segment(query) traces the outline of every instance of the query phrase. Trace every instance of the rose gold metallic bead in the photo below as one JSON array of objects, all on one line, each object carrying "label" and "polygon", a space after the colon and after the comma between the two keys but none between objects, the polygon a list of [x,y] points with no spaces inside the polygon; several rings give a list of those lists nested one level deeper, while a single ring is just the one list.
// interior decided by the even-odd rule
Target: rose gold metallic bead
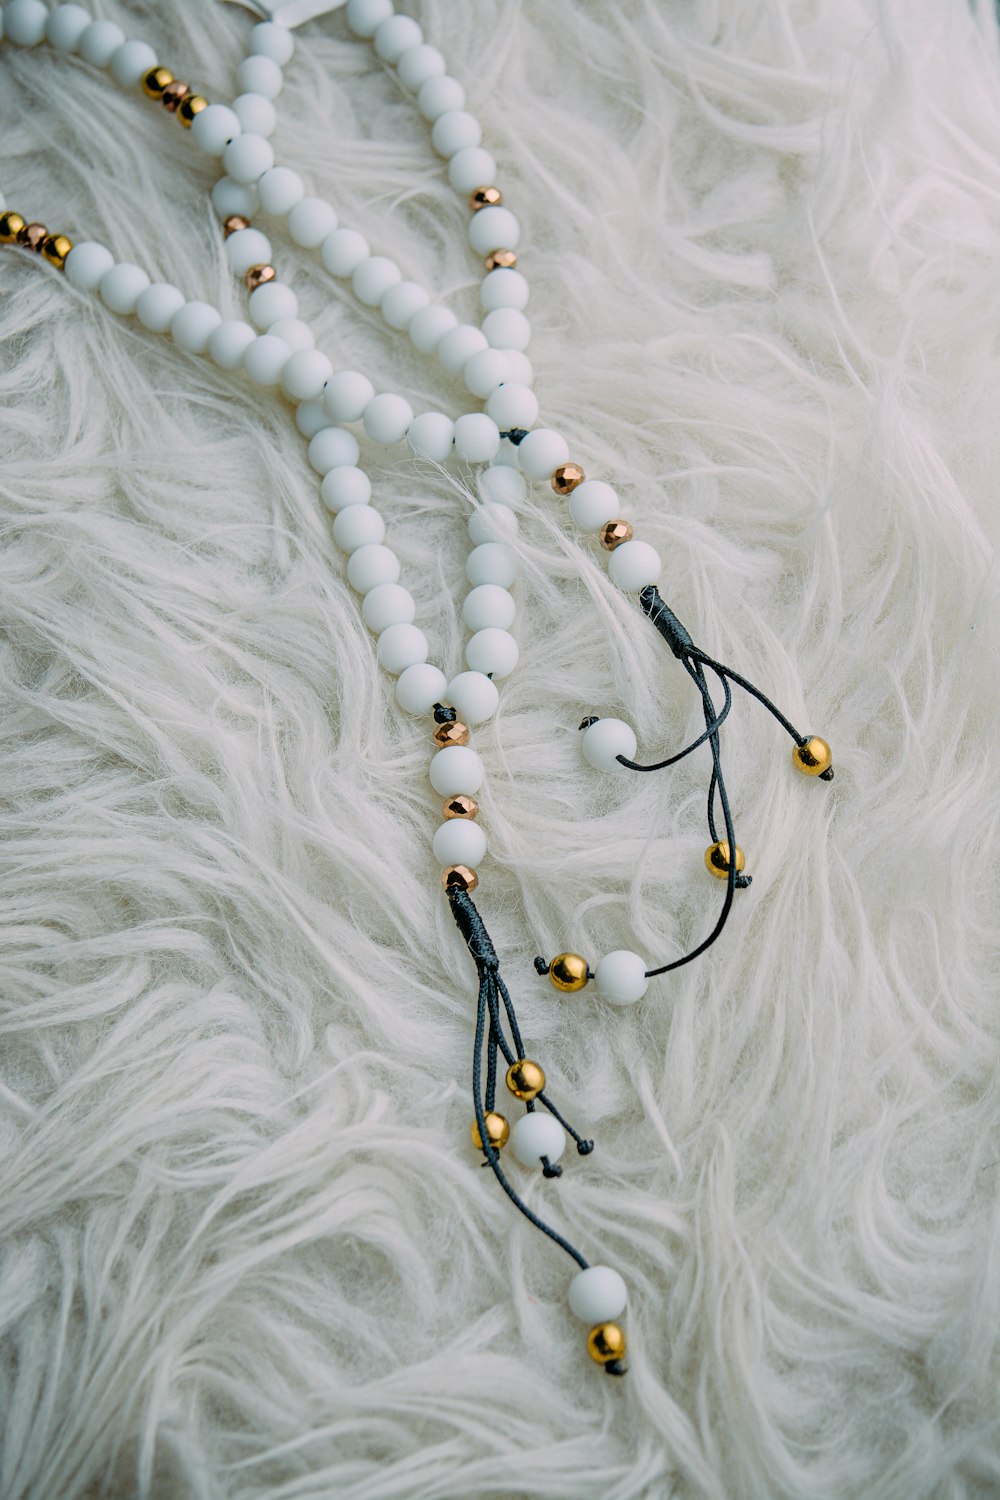
[{"label": "rose gold metallic bead", "polygon": [[577,463],[568,463],[557,468],[551,476],[550,483],[555,493],[561,496],[569,495],[579,485],[585,480],[585,472]]},{"label": "rose gold metallic bead", "polygon": [[38,252],[50,234],[43,224],[33,222],[24,226],[17,235],[17,243],[33,251]]},{"label": "rose gold metallic bead", "polygon": [[446,868],[441,875],[441,882],[446,890],[453,889],[464,891],[472,891],[478,886],[478,877],[475,871],[468,867],[461,865],[454,865]]},{"label": "rose gold metallic bead", "polygon": [[21,231],[27,227],[26,222],[20,214],[14,211],[7,211],[0,214],[0,244],[12,244],[16,242]]},{"label": "rose gold metallic bead", "polygon": [[66,258],[73,246],[73,242],[67,236],[58,234],[49,236],[42,245],[41,252],[44,258],[57,269],[63,270]]},{"label": "rose gold metallic bead", "polygon": [[208,107],[208,101],[202,96],[191,93],[181,100],[177,112],[178,118],[184,128],[190,128],[196,115]]},{"label": "rose gold metallic bead", "polygon": [[473,190],[468,199],[470,209],[475,212],[486,206],[497,206],[502,204],[503,198],[501,190],[495,186],[483,186]]},{"label": "rose gold metallic bead", "polygon": [[517,255],[513,250],[503,249],[495,249],[485,259],[485,268],[488,273],[499,268],[515,268],[517,264]]},{"label": "rose gold metallic bead", "polygon": [[250,227],[250,220],[242,215],[234,214],[227,217],[223,222],[223,230],[224,238],[227,239],[234,233]]},{"label": "rose gold metallic bead", "polygon": [[434,743],[440,748],[459,745],[467,745],[469,741],[469,728],[459,720],[440,724],[435,730],[433,736]]},{"label": "rose gold metallic bead", "polygon": [[176,112],[183,100],[192,92],[185,82],[175,79],[165,85],[159,95],[160,101],[169,112]]},{"label": "rose gold metallic bead", "polygon": [[166,87],[174,82],[174,76],[170,70],[163,66],[156,66],[145,74],[142,83],[144,93],[150,98],[159,99]]},{"label": "rose gold metallic bead", "polygon": [[442,808],[442,815],[447,820],[456,818],[471,819],[475,818],[478,812],[478,803],[472,798],[463,794],[445,799]]},{"label": "rose gold metallic bead", "polygon": [[614,550],[623,543],[632,539],[633,535],[633,528],[629,522],[620,519],[606,523],[600,531],[600,542],[602,547],[610,552]]},{"label": "rose gold metallic bead", "polygon": [[244,275],[245,284],[251,293],[266,283],[276,279],[276,272],[274,267],[270,265],[256,265],[249,268]]}]

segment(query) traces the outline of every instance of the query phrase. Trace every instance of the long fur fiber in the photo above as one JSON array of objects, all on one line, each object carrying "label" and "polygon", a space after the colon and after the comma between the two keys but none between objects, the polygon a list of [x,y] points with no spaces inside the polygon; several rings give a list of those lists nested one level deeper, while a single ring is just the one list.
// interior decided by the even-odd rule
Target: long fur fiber
[{"label": "long fur fiber", "polygon": [[[398,712],[349,589],[289,407],[107,311],[34,258],[1,251],[0,730],[3,849],[0,1492],[5,1499],[634,1500],[956,1500],[1000,1493],[1000,1276],[997,886],[997,481],[1000,453],[1000,48],[987,0],[621,0],[416,0],[411,9],[467,88],[522,226],[541,409],[593,475],[611,478],[666,564],[662,591],[703,647],[761,683],[801,727],[832,740],[838,777],[830,787],[793,774],[787,739],[752,702],[738,701],[722,743],[752,876],[720,944],[625,1011],[558,994],[532,971],[532,955],[629,947],[665,963],[709,930],[721,892],[702,866],[707,751],[656,777],[603,777],[581,763],[577,722],[589,712],[628,718],[649,761],[697,732],[692,686],[547,488],[536,487],[520,519],[519,666],[478,744],[487,764],[480,900],[533,1053],[597,1150],[527,1196],[595,1261],[619,1266],[630,1285],[628,1379],[601,1375],[565,1302],[572,1264],[514,1213],[468,1144],[474,970],[438,886],[427,726]],[[175,122],[79,60],[2,44],[2,187],[10,204],[240,315],[206,193],[216,175]],[[338,12],[303,30],[280,102],[275,148],[381,250],[467,318],[479,312],[466,221],[419,116]],[[364,452],[435,657],[457,671],[470,479],[368,446]],[[463,393],[274,228],[275,254],[335,364],[457,416]],[[212,0],[98,6],[212,98],[231,99],[249,16]]]}]

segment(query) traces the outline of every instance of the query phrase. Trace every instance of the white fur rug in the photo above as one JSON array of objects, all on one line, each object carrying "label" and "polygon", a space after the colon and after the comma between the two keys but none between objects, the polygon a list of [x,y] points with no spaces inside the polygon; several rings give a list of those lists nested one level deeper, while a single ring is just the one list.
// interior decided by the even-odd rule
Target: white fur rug
[{"label": "white fur rug", "polygon": [[[571,1263],[516,1215],[468,1143],[475,972],[438,885],[427,727],[398,712],[336,552],[289,408],[108,312],[22,252],[1,251],[0,722],[3,851],[0,1492],[4,1498],[654,1500],[915,1500],[1000,1494],[1000,1091],[997,1071],[998,579],[992,557],[1000,525],[1000,46],[987,0],[626,0],[614,6],[559,0],[416,0],[410,7],[468,89],[522,226],[541,410],[592,474],[611,478],[666,561],[662,591],[702,645],[771,691],[796,723],[834,743],[832,786],[794,775],[787,737],[749,700],[739,699],[722,738],[739,833],[754,878],[717,947],[625,1011],[558,994],[531,969],[534,954],[630,947],[665,963],[709,930],[722,890],[704,871],[706,751],[658,776],[606,779],[581,762],[577,723],[590,712],[627,717],[652,761],[697,732],[691,683],[546,488],[522,515],[518,669],[479,745],[489,768],[479,903],[554,1094],[598,1145],[554,1183],[514,1170],[535,1207],[630,1284],[628,1378],[603,1377],[565,1303]],[[2,45],[2,188],[12,206],[240,314],[207,195],[215,174],[177,125],[79,60]],[[381,249],[466,317],[476,313],[477,263],[428,130],[339,12],[304,29],[281,99],[275,147]],[[367,447],[377,492],[435,652],[457,671],[468,489],[406,454]],[[335,363],[457,416],[463,394],[274,228],[276,253]],[[97,6],[213,98],[231,99],[249,16],[212,0]]]}]

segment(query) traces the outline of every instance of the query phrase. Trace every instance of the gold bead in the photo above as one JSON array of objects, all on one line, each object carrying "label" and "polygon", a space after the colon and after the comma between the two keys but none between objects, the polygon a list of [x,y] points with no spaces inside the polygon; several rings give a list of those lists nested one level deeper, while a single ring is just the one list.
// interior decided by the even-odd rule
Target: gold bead
[{"label": "gold bead", "polygon": [[555,493],[561,496],[567,496],[586,479],[585,473],[581,467],[573,462],[560,466],[553,472],[550,482]]},{"label": "gold bead", "polygon": [[586,959],[577,954],[563,953],[556,956],[551,962],[549,968],[549,978],[556,989],[562,992],[575,992],[585,987],[588,981],[588,965]]},{"label": "gold bead", "polygon": [[439,724],[433,734],[433,743],[440,748],[455,746],[467,745],[469,741],[469,729],[465,724],[456,719],[456,720]]},{"label": "gold bead", "polygon": [[605,1364],[621,1359],[627,1351],[627,1340],[623,1329],[616,1322],[604,1322],[593,1327],[588,1335],[587,1346],[591,1358],[598,1363]]},{"label": "gold bead", "polygon": [[540,1065],[530,1059],[524,1058],[518,1060],[508,1068],[506,1075],[506,1086],[519,1100],[530,1101],[544,1090],[546,1081],[544,1072]]},{"label": "gold bead", "polygon": [[274,266],[259,264],[249,268],[244,275],[245,284],[251,293],[260,287],[276,278],[276,272]]},{"label": "gold bead", "polygon": [[478,803],[472,797],[463,794],[445,799],[442,808],[442,815],[447,820],[458,818],[470,819],[475,818],[478,812]]},{"label": "gold bead", "polygon": [[605,523],[600,533],[600,542],[602,547],[610,552],[614,550],[625,542],[631,540],[633,536],[633,528],[630,523],[624,520],[616,520]]},{"label": "gold bead", "polygon": [[502,192],[495,186],[485,186],[474,189],[470,194],[468,200],[471,211],[476,213],[482,208],[489,206],[496,206],[502,204],[503,198]]},{"label": "gold bead", "polygon": [[5,211],[0,216],[0,243],[7,244],[12,244],[16,242],[21,231],[26,228],[26,222],[21,215],[13,211]]},{"label": "gold bead", "polygon": [[442,884],[446,890],[453,889],[468,891],[474,890],[478,884],[478,877],[475,871],[463,865],[455,865],[447,867],[442,873],[441,878]]},{"label": "gold bead", "polygon": [[250,220],[242,215],[234,214],[227,217],[223,222],[223,229],[224,239],[228,239],[233,234],[242,230],[250,227]]},{"label": "gold bead", "polygon": [[487,272],[502,268],[514,269],[517,264],[517,255],[513,250],[503,249],[495,249],[485,259],[485,268]]},{"label": "gold bead", "polygon": [[[718,841],[707,849],[705,855],[706,866],[711,873],[721,879],[727,878],[729,871],[729,844],[725,841]],[[737,844],[735,855],[735,867],[736,873],[742,872],[745,866],[745,855],[741,847]]]},{"label": "gold bead", "polygon": [[[509,1139],[510,1131],[509,1123],[503,1115],[494,1111],[486,1112],[484,1122],[486,1126],[488,1143],[496,1150],[501,1149]],[[476,1149],[483,1150],[483,1144],[477,1120],[473,1119],[470,1129],[471,1138]]]},{"label": "gold bead", "polygon": [[173,79],[167,83],[159,93],[160,101],[167,110],[172,113],[177,111],[181,103],[192,92],[188,84],[180,80]]},{"label": "gold bead", "polygon": [[185,128],[190,128],[196,115],[208,107],[208,101],[203,97],[196,94],[190,94],[181,100],[177,113],[179,119]]},{"label": "gold bead", "polygon": [[17,243],[33,251],[39,251],[46,240],[49,236],[47,228],[41,223],[33,222],[24,226],[17,235]]},{"label": "gold bead", "polygon": [[820,776],[829,771],[832,765],[832,751],[828,743],[820,737],[811,737],[805,745],[794,747],[792,754],[793,762],[799,771],[808,776]]},{"label": "gold bead", "polygon": [[73,246],[73,242],[64,235],[57,234],[48,236],[41,248],[41,252],[44,258],[56,268],[60,270],[64,268],[66,258]]},{"label": "gold bead", "polygon": [[174,82],[174,76],[168,68],[161,66],[157,66],[146,73],[142,81],[142,88],[147,97],[158,99],[162,96],[164,89]]}]

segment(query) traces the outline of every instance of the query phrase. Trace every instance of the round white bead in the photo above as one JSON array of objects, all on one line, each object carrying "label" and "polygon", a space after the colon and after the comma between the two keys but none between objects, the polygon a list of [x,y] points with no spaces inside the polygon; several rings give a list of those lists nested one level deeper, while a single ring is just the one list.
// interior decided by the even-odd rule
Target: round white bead
[{"label": "round white bead", "polygon": [[473,355],[488,347],[486,338],[478,328],[470,324],[460,324],[444,333],[437,344],[435,352],[442,365],[453,374],[459,374]]},{"label": "round white bead", "polygon": [[257,192],[261,208],[267,213],[277,216],[287,215],[295,205],[305,197],[305,187],[302,179],[297,172],[287,167],[276,166],[265,172],[257,184]]},{"label": "round white bead", "polygon": [[222,155],[230,141],[242,133],[242,125],[236,113],[227,106],[220,104],[211,104],[195,116],[191,129],[192,136],[200,149],[210,156],[217,157]]},{"label": "round white bead", "polygon": [[454,818],[445,821],[435,833],[432,844],[433,854],[442,866],[460,864],[475,868],[486,854],[487,838],[481,826],[472,820],[461,818]]},{"label": "round white bead", "polygon": [[332,470],[345,467],[355,467],[361,452],[357,440],[353,435],[342,428],[326,426],[314,435],[309,444],[308,457],[310,464],[319,474],[326,476]]},{"label": "round white bead", "polygon": [[619,497],[611,485],[601,480],[585,480],[571,492],[568,502],[571,517],[578,526],[588,530],[598,530],[609,521],[618,518],[622,512]]},{"label": "round white bead", "polygon": [[373,397],[366,407],[363,417],[363,423],[366,434],[374,441],[381,444],[394,444],[405,436],[414,414],[408,402],[401,396],[391,393],[383,393]]},{"label": "round white bead", "polygon": [[271,100],[258,93],[248,92],[240,95],[234,99],[232,107],[237,117],[242,131],[267,138],[273,134],[277,123],[277,111]]},{"label": "round white bead", "polygon": [[151,332],[164,333],[169,330],[172,318],[185,303],[184,294],[175,285],[164,283],[154,283],[147,287],[140,295],[136,302],[135,313],[140,323]]},{"label": "round white bead", "polygon": [[[84,60],[97,67],[107,67],[114,53],[126,40],[124,31],[113,22],[100,20],[92,22],[80,38],[79,51]],[[9,17],[12,6],[8,6],[5,16]]]},{"label": "round white bead", "polygon": [[637,592],[656,583],[661,575],[662,561],[658,553],[651,545],[640,540],[630,540],[619,545],[610,555],[608,561],[608,573],[613,583],[622,590],[629,592]]},{"label": "round white bead", "polygon": [[456,315],[449,309],[439,304],[434,304],[423,309],[415,314],[408,328],[410,340],[419,351],[428,354],[435,352],[442,338],[451,330],[457,327],[458,321]]},{"label": "round white bead", "polygon": [[322,398],[324,407],[333,422],[339,424],[360,420],[365,410],[375,393],[372,383],[361,373],[350,371],[340,371],[329,378]]},{"label": "round white bead", "polygon": [[473,795],[480,789],[484,776],[484,767],[478,754],[468,746],[447,746],[433,755],[429,765],[429,778],[434,789],[443,797],[459,795]]},{"label": "round white bead", "polygon": [[570,1283],[568,1296],[571,1310],[576,1317],[591,1327],[601,1323],[619,1318],[624,1311],[627,1303],[627,1289],[625,1281],[615,1269],[604,1266],[590,1266],[575,1275]]},{"label": "round white bead", "polygon": [[519,659],[519,649],[515,640],[506,630],[490,627],[477,632],[470,637],[466,645],[465,660],[470,669],[497,678],[505,678],[513,672]]},{"label": "round white bead", "polygon": [[[486,404],[486,412],[495,422],[501,432],[529,429],[538,417],[539,405],[533,391],[527,386],[505,382],[490,394]],[[497,350],[492,353],[501,353],[506,359],[506,352]]]},{"label": "round white bead", "polygon": [[430,78],[442,76],[447,71],[444,56],[434,47],[424,44],[411,46],[401,54],[396,62],[397,74],[402,86],[415,93]]},{"label": "round white bead", "polygon": [[411,624],[402,623],[388,626],[378,637],[376,652],[379,663],[385,671],[396,677],[411,666],[425,663],[429,652],[429,644],[423,631]]},{"label": "round white bead", "polygon": [[279,320],[296,317],[298,312],[298,303],[296,295],[290,287],[278,281],[270,281],[257,288],[248,299],[248,309],[251,321],[262,331],[266,330]]},{"label": "round white bead", "polygon": [[240,368],[247,349],[257,336],[250,324],[241,320],[224,320],[210,334],[208,345],[209,356],[219,368],[230,371]]},{"label": "round white bead", "polygon": [[306,402],[299,405],[296,409],[294,419],[298,430],[309,441],[328,426],[328,418],[320,402]]},{"label": "round white bead", "polygon": [[395,64],[406,50],[420,46],[423,40],[423,33],[418,23],[405,15],[393,15],[380,23],[374,34],[373,41],[376,53],[384,61],[390,64]]},{"label": "round white bead", "polygon": [[417,313],[429,305],[430,298],[426,290],[415,282],[401,281],[387,289],[381,300],[381,312],[386,321],[391,327],[402,330],[407,329]]},{"label": "round white bead", "polygon": [[80,290],[92,291],[96,290],[103,277],[115,264],[113,255],[106,247],[96,242],[83,241],[75,244],[65,260],[64,273],[71,285]]},{"label": "round white bead", "polygon": [[348,0],[346,16],[349,27],[357,35],[364,38],[371,38],[381,23],[393,14],[392,0]]},{"label": "round white bead", "polygon": [[125,87],[134,87],[157,63],[157,57],[153,48],[140,40],[126,40],[117,47],[110,58],[110,70],[115,81]]},{"label": "round white bead", "polygon": [[254,186],[237,183],[229,177],[223,177],[216,183],[211,192],[213,206],[219,218],[224,220],[232,215],[239,215],[249,218],[255,213],[258,205],[258,196]]},{"label": "round white bead", "polygon": [[294,37],[288,27],[274,22],[262,22],[255,25],[250,31],[250,49],[253,54],[261,55],[269,58],[282,68],[291,60],[295,47]]},{"label": "round white bead", "polygon": [[363,304],[373,307],[378,306],[387,291],[401,282],[402,273],[398,265],[389,258],[381,256],[370,256],[361,262],[352,273],[352,288],[354,293]]},{"label": "round white bead", "polygon": [[254,265],[269,264],[272,253],[271,243],[261,231],[248,227],[234,232],[225,240],[225,252],[230,269],[234,275],[241,276]]},{"label": "round white bead", "polygon": [[499,692],[494,683],[483,673],[476,671],[461,672],[448,684],[446,701],[453,705],[464,722],[475,726],[488,721],[496,712],[499,702]]},{"label": "round white bead", "polygon": [[468,523],[468,533],[474,545],[497,541],[508,541],[518,534],[519,525],[516,515],[508,506],[489,501],[470,516]]},{"label": "round white bead", "polygon": [[113,264],[100,279],[99,296],[109,309],[119,314],[126,315],[134,313],[139,296],[151,283],[146,272],[140,267],[131,263]]},{"label": "round white bead", "polygon": [[513,308],[519,311],[523,310],[529,299],[529,285],[525,277],[514,268],[496,268],[483,279],[480,289],[480,301],[488,313],[501,308]]},{"label": "round white bead", "polygon": [[532,385],[534,377],[533,368],[529,359],[523,351],[512,349],[507,349],[509,376],[510,383],[523,385],[528,387]]},{"label": "round white bead", "polygon": [[[56,50],[71,53],[77,50],[84,31],[91,23],[92,17],[83,7],[73,4],[64,4],[56,7],[48,16],[45,26],[45,38]],[[10,9],[8,6],[6,26],[9,36],[9,17]]]},{"label": "round white bead", "polygon": [[[377,586],[365,595],[362,605],[362,613],[365,624],[375,633],[379,633],[393,625],[412,623],[416,610],[415,600],[410,592],[398,584],[389,583]],[[379,515],[371,506],[353,506],[341,512],[334,522],[334,536],[341,520],[353,517],[363,518]],[[357,548],[344,548],[353,551]]]},{"label": "round white bead", "polygon": [[476,546],[469,554],[466,561],[466,573],[470,583],[474,586],[485,584],[494,584],[506,589],[514,582],[517,570],[516,556],[509,546],[496,542],[489,542]]},{"label": "round white bead", "polygon": [[556,468],[567,463],[569,459],[569,448],[563,436],[553,429],[540,428],[529,433],[521,442],[517,449],[518,464],[522,472],[531,479],[538,480],[548,479]]},{"label": "round white bead", "polygon": [[446,678],[439,668],[425,663],[411,667],[401,674],[396,683],[396,698],[402,708],[408,712],[422,715],[430,712],[435,703],[440,702],[446,687]]},{"label": "round white bead", "polygon": [[231,179],[241,184],[253,184],[274,165],[274,153],[269,140],[260,135],[243,133],[231,140],[223,152],[223,161],[226,172]]},{"label": "round white bead", "polygon": [[340,464],[328,470],[323,478],[321,486],[321,498],[328,509],[335,513],[360,506],[366,506],[371,498],[372,488],[370,479],[366,472],[352,464]]},{"label": "round white bead", "polygon": [[349,581],[356,591],[363,594],[381,584],[397,582],[400,574],[400,561],[392,550],[380,544],[373,544],[359,549],[350,556],[347,567]]},{"label": "round white bead", "polygon": [[314,196],[300,198],[290,210],[288,216],[289,233],[296,244],[303,248],[314,249],[322,245],[337,227],[337,214],[333,207],[324,200]]},{"label": "round white bead", "polygon": [[515,1122],[510,1135],[510,1149],[521,1164],[531,1167],[543,1166],[542,1157],[552,1163],[557,1162],[564,1153],[566,1136],[563,1128],[557,1120],[546,1112],[538,1110],[531,1113],[526,1113]]},{"label": "round white bead", "polygon": [[434,122],[431,135],[432,144],[436,152],[446,159],[453,157],[460,150],[479,146],[482,136],[481,126],[474,116],[462,109],[449,111],[439,116]]},{"label": "round white bead", "polygon": [[250,93],[259,94],[272,101],[280,93],[283,83],[282,69],[270,57],[254,55],[245,59],[238,67],[237,78],[240,93]]},{"label": "round white bead", "polygon": [[[20,46],[31,46],[39,44],[45,38],[48,15],[47,7],[38,0],[9,0],[2,14],[3,29],[8,39]],[[92,24],[88,16],[88,28]]]},{"label": "round white bead", "polygon": [[447,415],[435,412],[426,412],[415,417],[407,432],[407,442],[414,456],[443,464],[450,456],[453,448],[455,424]]},{"label": "round white bead", "polygon": [[449,161],[447,173],[451,186],[459,193],[469,194],[478,188],[494,184],[497,175],[496,162],[491,154],[479,146],[467,146],[456,152]]},{"label": "round white bead", "polygon": [[515,507],[525,500],[527,488],[524,478],[517,469],[506,465],[499,464],[482,472],[478,477],[478,491],[484,503],[492,501],[505,506]]},{"label": "round white bead", "polygon": [[626,770],[617,759],[620,754],[633,761],[638,747],[636,737],[631,727],[623,721],[612,718],[600,718],[581,732],[581,748],[585,758],[593,768],[608,772],[622,772]]},{"label": "round white bead", "polygon": [[512,308],[501,308],[488,313],[482,323],[482,331],[493,349],[524,351],[531,339],[531,324],[522,312]]},{"label": "round white bead", "polygon": [[601,998],[615,1005],[627,1005],[635,1003],[644,996],[648,985],[644,960],[635,953],[625,950],[617,950],[600,958],[595,969],[596,987]]},{"label": "round white bead", "polygon": [[313,348],[294,351],[282,370],[282,389],[288,398],[296,402],[318,399],[327,381],[333,373],[332,361],[323,353]]},{"label": "round white bead", "polygon": [[458,418],[455,424],[455,450],[458,457],[468,463],[486,463],[496,456],[500,445],[500,435],[496,424],[486,413],[468,413]]},{"label": "round white bead", "polygon": [[514,599],[507,589],[495,584],[482,584],[472,589],[463,601],[463,617],[469,629],[476,632],[486,629],[508,630],[514,621],[516,610]]},{"label": "round white bead", "polygon": [[268,330],[272,335],[283,340],[293,353],[315,348],[315,336],[309,325],[302,320],[295,318],[283,318],[275,321]]},{"label": "round white bead", "polygon": [[447,113],[463,110],[465,102],[465,90],[457,80],[450,76],[445,75],[431,78],[422,85],[417,95],[417,106],[420,113],[428,122],[434,122]]},{"label": "round white bead", "polygon": [[331,274],[340,278],[349,277],[368,257],[371,251],[368,242],[363,235],[352,229],[345,228],[332,230],[323,238],[320,254],[323,266]]},{"label": "round white bead", "polygon": [[462,373],[464,382],[471,393],[481,398],[488,398],[507,377],[507,362],[504,352],[498,349],[481,349],[471,356],[463,368]]},{"label": "round white bead", "polygon": [[[347,509],[340,511],[333,518],[333,539],[343,552],[357,552],[358,547],[376,546],[385,534],[385,523],[373,505],[348,505]],[[364,625],[372,624],[364,606],[373,594],[378,594],[378,587],[364,596],[364,603],[360,611],[364,613]],[[387,619],[384,624],[376,625],[376,630],[385,630],[385,625],[400,624],[396,619]],[[396,583],[379,583],[379,588],[400,588]]]},{"label": "round white bead", "polygon": [[520,237],[520,227],[516,216],[509,210],[501,206],[487,206],[473,215],[469,223],[468,233],[471,247],[483,256],[498,248],[515,249]]},{"label": "round white bead", "polygon": [[181,349],[194,354],[201,354],[207,350],[210,335],[222,322],[221,313],[209,304],[199,301],[188,301],[176,313],[171,321],[170,332],[173,340]]},{"label": "round white bead", "polygon": [[243,358],[243,369],[251,381],[266,388],[274,387],[279,384],[283,368],[291,352],[286,344],[275,336],[265,333],[257,337],[252,344],[248,345]]}]

